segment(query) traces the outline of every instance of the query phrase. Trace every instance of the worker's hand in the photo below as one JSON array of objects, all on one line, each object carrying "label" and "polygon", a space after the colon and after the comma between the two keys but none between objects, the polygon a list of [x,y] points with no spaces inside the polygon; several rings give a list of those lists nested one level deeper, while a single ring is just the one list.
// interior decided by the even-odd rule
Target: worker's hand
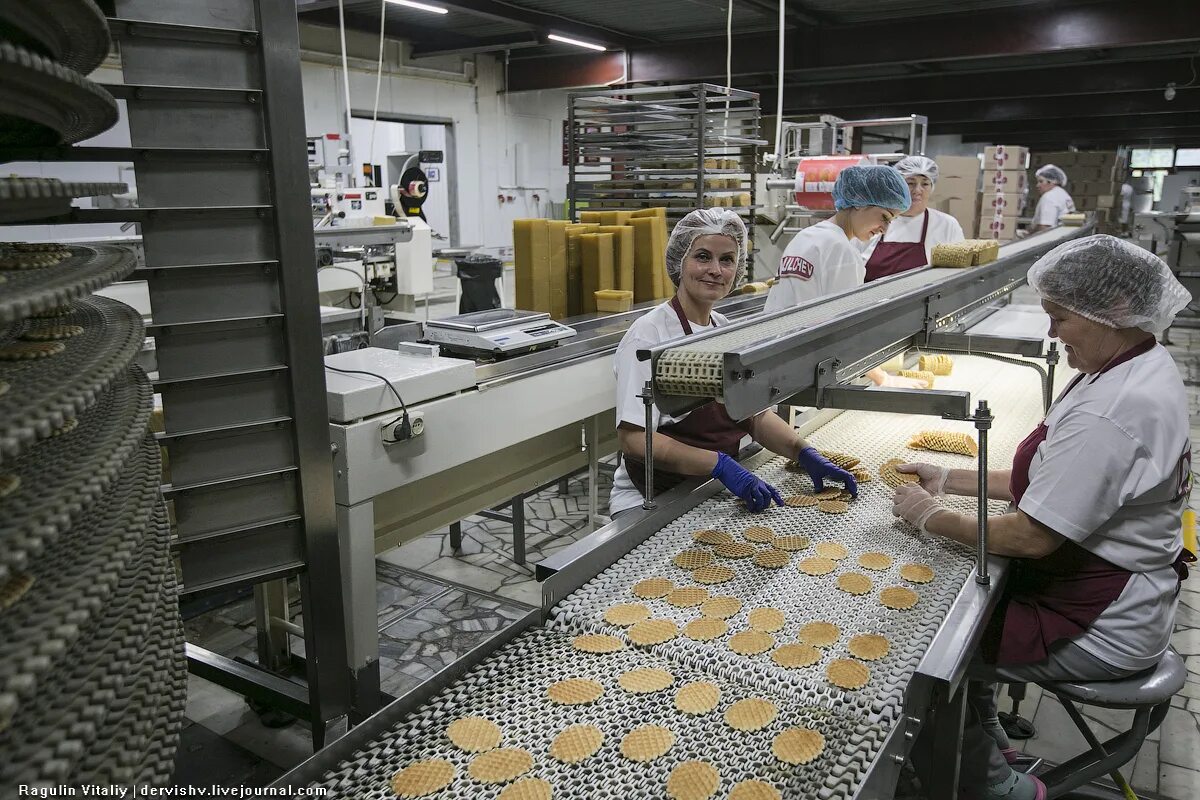
[{"label": "worker's hand", "polygon": [[948,468],[921,462],[897,465],[896,470],[901,473],[916,474],[919,479],[920,486],[933,495],[943,495],[950,471]]},{"label": "worker's hand", "polygon": [[722,482],[729,491],[745,501],[750,511],[759,512],[766,510],[774,502],[783,506],[783,499],[775,488],[744,468],[734,459],[720,451],[716,465],[712,471],[711,475]]},{"label": "worker's hand", "polygon": [[805,469],[813,483],[815,491],[819,492],[824,490],[824,480],[831,480],[843,483],[846,490],[850,492],[853,497],[857,498],[858,491],[856,479],[847,471],[836,466],[813,447],[805,447],[799,453],[796,460],[801,467]]},{"label": "worker's hand", "polygon": [[927,381],[919,379],[887,374],[881,386],[889,388],[916,389],[926,389],[930,388]]},{"label": "worker's hand", "polygon": [[947,509],[942,508],[935,497],[918,485],[902,485],[897,489],[893,502],[892,514],[904,519],[923,533],[928,533],[927,526],[928,521],[936,514]]}]

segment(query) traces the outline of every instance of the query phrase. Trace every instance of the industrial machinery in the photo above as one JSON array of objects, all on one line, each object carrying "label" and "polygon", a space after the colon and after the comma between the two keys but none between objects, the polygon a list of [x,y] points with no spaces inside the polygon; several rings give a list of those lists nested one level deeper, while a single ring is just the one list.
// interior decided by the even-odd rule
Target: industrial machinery
[{"label": "industrial machinery", "polygon": [[[751,517],[711,482],[696,479],[657,498],[657,508],[623,518],[539,564],[544,606],[353,729],[348,735],[280,779],[276,787],[323,786],[333,798],[384,794],[392,775],[418,758],[446,758],[456,767],[449,796],[472,796],[464,755],[446,748],[445,725],[460,716],[482,715],[500,724],[506,746],[527,749],[557,794],[584,796],[591,785],[615,796],[658,796],[672,766],[688,757],[709,760],[728,784],[756,777],[799,797],[889,797],[902,760],[918,730],[928,725],[954,756],[965,666],[1005,571],[1001,559],[977,560],[974,550],[916,537],[890,523],[888,488],[876,480],[845,517],[819,517],[798,508]],[[936,415],[964,416],[974,394],[995,401],[991,451],[1005,457],[1040,416],[1054,379],[1036,364],[1055,360],[1042,338],[962,332],[995,310],[995,302],[1022,284],[1031,261],[1066,239],[1091,232],[1087,228],[1055,229],[1003,247],[998,262],[970,270],[921,269],[779,315],[760,317],[762,296],[730,299],[736,321],[716,334],[677,340],[649,353],[663,406],[692,404],[719,391],[734,416],[749,415],[790,397],[814,407],[801,418],[801,431],[819,446],[854,453],[874,469]],[[368,418],[333,424],[339,512],[356,600],[355,656],[369,660],[374,616],[372,541],[386,549],[421,524],[447,524],[447,505],[467,509],[466,496],[500,478],[541,468],[553,452],[561,467],[578,455],[580,422],[587,432],[588,458],[611,449],[598,435],[612,431],[613,381],[609,355],[634,312],[620,316],[610,330],[581,324],[577,339],[548,351],[476,368],[476,387],[456,388],[433,401],[405,401],[424,426],[422,436],[392,445],[383,444],[383,427],[399,410],[390,402]],[[729,559],[730,579],[706,590],[743,600],[726,627],[737,631],[754,605],[782,610],[789,635],[804,621],[826,619],[842,627],[833,654],[805,667],[782,667],[767,655],[737,656],[723,640],[684,634],[643,650],[625,643],[627,632],[605,620],[610,606],[641,601],[677,635],[696,617],[696,608],[632,596],[630,588],[643,579],[663,575],[679,586],[693,581],[671,561],[701,527],[737,533],[754,522],[770,526],[773,534],[837,540],[853,552],[884,551],[893,571],[907,561],[928,565],[935,575],[912,608],[884,609],[872,593],[859,599],[835,588],[836,577],[797,576],[795,558],[780,572]],[[864,390],[847,382],[865,370],[911,348],[963,354],[945,391]],[[716,684],[722,711],[734,701],[759,697],[775,705],[779,723],[757,732],[734,733],[719,714],[688,716],[676,712],[671,700],[677,688],[700,681]],[[860,688],[841,689],[828,683],[824,670],[857,633],[879,633],[890,641],[890,651],[870,664]],[[544,757],[551,740],[570,724],[591,722],[602,728],[608,746],[577,768]],[[634,727],[646,722],[670,728],[677,740],[672,756],[642,765],[623,761],[615,745]],[[783,725],[821,731],[825,747],[806,766],[785,769],[771,755],[771,741]],[[598,682],[600,698],[586,706],[557,706],[546,699],[546,687],[568,677]],[[617,688],[616,675],[648,667],[672,674],[672,691],[633,695]],[[744,462],[786,492],[801,480],[764,452]],[[694,395],[664,393],[676,355],[696,363]],[[620,651],[601,656],[572,649],[572,636],[599,632],[623,640]],[[478,421],[495,406],[508,410],[504,427]],[[871,573],[876,589],[903,582],[895,574]],[[444,497],[431,490],[460,484],[464,491]],[[969,431],[971,422],[932,422]],[[529,484],[554,478],[554,472],[541,472]]]}]

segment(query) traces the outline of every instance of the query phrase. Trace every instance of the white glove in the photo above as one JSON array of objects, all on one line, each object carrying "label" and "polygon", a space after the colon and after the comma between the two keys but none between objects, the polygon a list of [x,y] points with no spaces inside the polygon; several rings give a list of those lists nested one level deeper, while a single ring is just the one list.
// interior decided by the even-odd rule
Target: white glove
[{"label": "white glove", "polygon": [[901,517],[918,529],[921,533],[928,534],[927,523],[936,513],[946,510],[939,505],[938,501],[920,486],[912,485],[905,485],[898,488],[894,497],[892,513],[896,516]]},{"label": "white glove", "polygon": [[910,389],[929,389],[927,381],[918,379],[887,374],[881,386],[884,387]]},{"label": "white glove", "polygon": [[945,488],[950,472],[949,468],[920,462],[914,462],[896,466],[897,472],[915,474],[920,478],[920,486],[933,495],[940,495],[945,493]]}]

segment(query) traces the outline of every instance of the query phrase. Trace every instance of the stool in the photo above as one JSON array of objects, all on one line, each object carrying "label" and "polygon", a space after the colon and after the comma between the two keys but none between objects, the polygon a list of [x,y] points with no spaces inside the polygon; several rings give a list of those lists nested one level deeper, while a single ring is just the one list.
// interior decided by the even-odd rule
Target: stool
[{"label": "stool", "polygon": [[[1158,728],[1169,710],[1171,698],[1183,688],[1187,674],[1184,660],[1169,647],[1157,666],[1127,678],[1118,680],[1083,682],[1043,682],[1038,684],[1057,697],[1090,746],[1090,750],[1037,776],[1047,785],[1047,799],[1060,797],[1108,773],[1127,796],[1133,796],[1117,769],[1135,757],[1147,735]],[[1075,702],[1112,709],[1135,709],[1131,729],[1102,743],[1097,739],[1076,707]]]}]

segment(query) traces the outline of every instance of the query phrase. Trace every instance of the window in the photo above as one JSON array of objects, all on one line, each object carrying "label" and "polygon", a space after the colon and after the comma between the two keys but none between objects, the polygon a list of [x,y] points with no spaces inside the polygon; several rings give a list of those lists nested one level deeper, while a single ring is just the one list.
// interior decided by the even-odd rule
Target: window
[{"label": "window", "polygon": [[1175,167],[1200,167],[1200,148],[1181,148],[1176,151],[1175,163]]},{"label": "window", "polygon": [[1136,148],[1132,150],[1130,164],[1130,168],[1151,169],[1170,168],[1174,166],[1174,148],[1167,147],[1165,148]]}]

